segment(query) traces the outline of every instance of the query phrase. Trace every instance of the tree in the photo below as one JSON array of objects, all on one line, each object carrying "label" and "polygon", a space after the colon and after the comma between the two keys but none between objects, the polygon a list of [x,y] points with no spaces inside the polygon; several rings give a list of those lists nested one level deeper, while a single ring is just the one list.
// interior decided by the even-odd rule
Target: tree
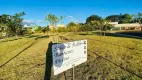
[{"label": "tree", "polygon": [[49,28],[49,24],[46,28],[46,32],[47,31],[51,30]]},{"label": "tree", "polygon": [[87,35],[88,33],[88,32],[93,30],[89,22],[88,24],[84,24],[81,26],[80,27],[80,31],[85,31]]},{"label": "tree", "polygon": [[76,24],[73,22],[71,22],[67,24],[67,28],[69,32],[74,32],[75,30]]},{"label": "tree", "polygon": [[140,38],[142,38],[142,13],[140,11],[139,13],[135,15],[135,19],[137,23],[138,22],[140,25],[141,29],[141,33]]},{"label": "tree", "polygon": [[103,21],[99,21],[95,20],[93,21],[91,21],[90,25],[91,25],[93,30],[100,30],[101,26],[102,26],[101,23]]},{"label": "tree", "polygon": [[113,22],[119,22],[119,15],[109,15],[111,16],[107,16],[106,19],[107,20]]},{"label": "tree", "polygon": [[125,23],[129,23],[132,22],[133,18],[132,20],[133,16],[127,13],[123,14],[125,15],[121,14],[117,15],[111,15],[106,17],[105,19],[111,22]]},{"label": "tree", "polygon": [[57,30],[59,32],[67,32],[67,28],[65,27],[58,27]]},{"label": "tree", "polygon": [[140,11],[139,13],[135,15],[135,18],[136,22],[142,24],[142,13]]},{"label": "tree", "polygon": [[23,12],[19,13],[14,14],[16,15],[10,16],[9,17],[9,21],[6,23],[8,27],[8,31],[11,33],[15,34],[16,38],[17,36],[20,32],[22,29],[22,24],[23,18],[21,17],[25,15],[25,13]]},{"label": "tree", "polygon": [[45,28],[46,30],[48,36],[48,33],[50,29],[49,30],[49,25]]},{"label": "tree", "polygon": [[78,33],[76,32],[80,31],[81,24],[75,24],[74,22],[70,22],[69,24],[68,22],[67,29],[69,32]]},{"label": "tree", "polygon": [[57,17],[53,14],[48,14],[45,19],[46,22],[47,20],[50,24],[50,27],[51,25],[54,29],[56,26],[56,24],[64,18],[63,16],[58,17],[60,18]]},{"label": "tree", "polygon": [[121,15],[120,13],[119,18],[119,23],[130,23],[132,20],[132,15],[131,15],[127,13],[123,14],[125,15]]},{"label": "tree", "polygon": [[3,24],[7,24],[10,18],[10,15],[6,14],[4,14],[0,16],[0,23]]},{"label": "tree", "polygon": [[39,25],[36,31],[41,32],[42,32],[42,27],[40,26]]},{"label": "tree", "polygon": [[102,20],[102,17],[101,17],[97,15],[93,15],[89,16],[86,20],[86,23],[92,23],[90,22],[95,20],[98,21]]}]

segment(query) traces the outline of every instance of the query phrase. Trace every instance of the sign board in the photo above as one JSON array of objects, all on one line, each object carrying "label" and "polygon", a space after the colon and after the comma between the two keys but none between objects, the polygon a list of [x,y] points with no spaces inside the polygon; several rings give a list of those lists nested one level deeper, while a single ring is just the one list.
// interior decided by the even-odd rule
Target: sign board
[{"label": "sign board", "polygon": [[87,61],[87,40],[79,40],[81,41],[76,41],[70,42],[59,44],[52,45],[52,53],[53,63],[54,71],[54,75],[56,75],[71,68],[73,68],[73,67],[78,65]]}]

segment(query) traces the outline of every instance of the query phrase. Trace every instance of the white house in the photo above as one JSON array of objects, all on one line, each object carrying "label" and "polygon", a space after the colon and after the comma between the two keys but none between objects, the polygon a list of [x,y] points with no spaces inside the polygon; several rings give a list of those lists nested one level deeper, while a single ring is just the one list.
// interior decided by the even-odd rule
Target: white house
[{"label": "white house", "polygon": [[122,24],[118,24],[118,22],[110,22],[109,24],[115,25],[114,26],[115,28],[119,28],[121,31],[123,27],[125,30],[132,29],[132,28],[136,30],[140,30],[142,25],[141,25],[138,23],[130,23]]}]

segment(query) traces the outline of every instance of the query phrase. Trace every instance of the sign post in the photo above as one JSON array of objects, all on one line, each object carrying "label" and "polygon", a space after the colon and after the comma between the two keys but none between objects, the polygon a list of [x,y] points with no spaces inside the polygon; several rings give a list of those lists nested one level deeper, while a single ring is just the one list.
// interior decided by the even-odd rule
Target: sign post
[{"label": "sign post", "polygon": [[72,73],[73,77],[73,80],[75,80],[74,77],[74,64],[72,70],[73,70],[72,72],[73,74]]},{"label": "sign post", "polygon": [[69,42],[65,43],[52,45],[52,55],[53,61],[54,75],[57,75],[71,68],[73,68],[73,80],[74,80],[74,67],[87,61],[87,40],[80,40],[78,41]]}]

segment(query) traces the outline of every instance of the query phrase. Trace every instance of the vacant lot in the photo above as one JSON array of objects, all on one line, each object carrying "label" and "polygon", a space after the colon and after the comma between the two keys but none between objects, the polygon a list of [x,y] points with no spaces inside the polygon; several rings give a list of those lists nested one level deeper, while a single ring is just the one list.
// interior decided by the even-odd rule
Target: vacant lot
[{"label": "vacant lot", "polygon": [[[49,61],[51,57],[47,57],[47,54],[48,44],[50,41],[57,42],[65,42],[84,39],[87,39],[88,43],[88,60],[87,62],[75,67],[75,80],[105,80],[103,79],[110,80],[141,80],[142,78],[142,40],[138,39],[131,38],[113,37],[109,36],[103,37],[100,41],[100,37],[94,34],[87,35],[83,33],[83,34],[79,35],[79,34],[74,35],[65,33],[60,34],[55,36],[55,34],[49,34],[49,37],[36,36],[32,37],[22,37],[22,39],[6,42],[1,42],[0,45],[0,75],[0,80],[42,80],[48,75],[45,75],[45,71],[49,71],[51,69],[45,70],[47,69],[46,67],[51,65],[47,65],[47,61]],[[53,76],[53,71],[52,69],[51,78],[53,80],[71,80],[72,78],[72,71],[71,69],[67,71],[58,75],[59,76]]]}]

